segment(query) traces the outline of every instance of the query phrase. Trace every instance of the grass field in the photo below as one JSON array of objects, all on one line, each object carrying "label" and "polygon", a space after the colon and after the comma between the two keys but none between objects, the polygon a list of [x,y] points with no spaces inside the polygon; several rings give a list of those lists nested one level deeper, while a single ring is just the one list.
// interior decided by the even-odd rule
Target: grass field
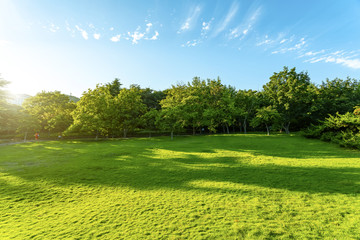
[{"label": "grass field", "polygon": [[178,137],[171,141],[167,137],[104,141],[60,141],[31,143],[6,146],[0,146],[0,239],[274,239],[360,239],[360,152],[340,148],[335,145],[301,137],[278,135],[268,136],[250,135],[223,135],[188,137]]}]

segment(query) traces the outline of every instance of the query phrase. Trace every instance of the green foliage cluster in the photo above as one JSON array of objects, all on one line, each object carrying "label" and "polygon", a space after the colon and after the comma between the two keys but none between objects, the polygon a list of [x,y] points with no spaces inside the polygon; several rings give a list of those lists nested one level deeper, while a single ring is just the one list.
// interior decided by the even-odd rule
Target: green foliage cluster
[{"label": "green foliage cluster", "polygon": [[360,235],[360,174],[360,152],[341,148],[335,145],[292,135],[276,135],[266,136],[255,134],[240,135],[218,134],[193,137],[179,137],[179,141],[169,141],[168,137],[136,138],[127,140],[91,141],[48,141],[5,146],[0,146],[0,239],[286,239],[358,239]]},{"label": "green foliage cluster", "polygon": [[321,140],[333,142],[345,147],[357,148],[360,149],[360,107],[357,106],[353,112],[353,113],[348,112],[344,114],[335,113],[337,115],[331,115],[321,123],[323,124],[315,125],[307,129],[304,133],[305,136],[311,138],[320,138]]},{"label": "green foliage cluster", "polygon": [[[26,100],[21,108],[7,104],[4,100],[3,91],[0,91],[0,133],[16,131],[23,135],[39,132],[44,136],[59,135],[68,135],[106,137],[126,137],[130,134],[171,132],[171,139],[175,133],[184,133],[201,134],[205,132],[219,133],[242,132],[247,133],[250,126],[252,130],[266,130],[268,135],[272,131],[284,131],[288,134],[292,131],[296,131],[307,128],[312,124],[318,124],[330,114],[344,114],[352,111],[353,106],[360,105],[360,83],[356,80],[348,78],[344,80],[339,79],[327,80],[318,86],[311,82],[307,72],[298,73],[295,68],[284,67],[282,71],[276,72],[272,75],[261,91],[245,90],[237,90],[233,87],[224,85],[219,78],[203,80],[197,77],[186,84],[178,84],[162,91],[155,91],[149,88],[144,89],[137,85],[132,85],[128,88],[123,88],[119,79],[103,85],[99,84],[93,89],[88,89],[79,100],[58,92],[42,92]],[[0,81],[0,90],[8,83],[4,80]]]}]

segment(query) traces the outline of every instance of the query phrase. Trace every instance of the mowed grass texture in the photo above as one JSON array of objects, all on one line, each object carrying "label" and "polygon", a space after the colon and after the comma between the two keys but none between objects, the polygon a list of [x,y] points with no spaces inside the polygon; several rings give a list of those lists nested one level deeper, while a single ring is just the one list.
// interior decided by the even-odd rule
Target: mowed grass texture
[{"label": "mowed grass texture", "polygon": [[167,137],[90,142],[80,141],[38,142],[0,147],[0,239],[286,239],[360,239],[360,152],[340,148],[335,145],[301,137],[279,135],[269,136],[249,135],[224,135],[185,137],[177,137],[172,141]]}]

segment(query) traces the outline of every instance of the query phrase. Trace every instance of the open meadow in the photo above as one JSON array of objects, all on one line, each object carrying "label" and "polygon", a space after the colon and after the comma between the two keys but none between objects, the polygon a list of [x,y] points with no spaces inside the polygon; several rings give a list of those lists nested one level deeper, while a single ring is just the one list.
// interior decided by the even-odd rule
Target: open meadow
[{"label": "open meadow", "polygon": [[173,141],[168,137],[99,141],[53,141],[0,146],[0,239],[274,239],[360,239],[360,151],[341,148],[333,144],[296,136],[247,134],[243,135],[218,135],[187,137],[175,137]]}]

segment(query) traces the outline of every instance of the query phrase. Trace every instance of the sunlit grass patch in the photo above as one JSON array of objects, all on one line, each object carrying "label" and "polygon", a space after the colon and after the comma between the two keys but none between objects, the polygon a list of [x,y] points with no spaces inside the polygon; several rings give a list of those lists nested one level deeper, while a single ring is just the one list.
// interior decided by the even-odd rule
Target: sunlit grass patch
[{"label": "sunlit grass patch", "polygon": [[165,137],[96,142],[84,141],[61,141],[32,143],[0,147],[0,235],[2,239],[89,239],[267,239],[271,238],[294,239],[357,239],[360,233],[360,155],[358,151],[346,150],[330,144],[314,140],[308,140],[297,136],[227,135],[196,137],[177,137],[172,141]]}]

